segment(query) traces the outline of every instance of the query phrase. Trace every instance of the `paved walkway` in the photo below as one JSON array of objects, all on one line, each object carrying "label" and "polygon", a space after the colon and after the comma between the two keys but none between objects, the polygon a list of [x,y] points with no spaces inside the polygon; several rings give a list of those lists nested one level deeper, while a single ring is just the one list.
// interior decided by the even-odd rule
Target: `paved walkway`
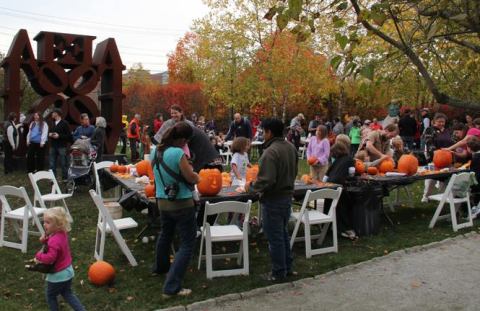
[{"label": "paved walkway", "polygon": [[266,289],[259,289],[237,295],[230,295],[224,299],[210,300],[187,306],[186,310],[272,310],[276,311],[285,310],[369,310],[480,310],[480,234],[471,233],[466,235],[423,246],[418,246],[405,251],[397,251],[387,256],[337,270],[317,277],[284,284],[275,285]]}]

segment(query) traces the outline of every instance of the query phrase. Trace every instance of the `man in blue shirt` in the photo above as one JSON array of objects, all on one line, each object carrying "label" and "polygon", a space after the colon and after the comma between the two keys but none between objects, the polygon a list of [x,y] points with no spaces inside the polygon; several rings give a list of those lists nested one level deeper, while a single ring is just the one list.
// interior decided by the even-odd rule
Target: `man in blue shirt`
[{"label": "man in blue shirt", "polygon": [[73,138],[75,142],[78,139],[84,139],[91,138],[93,134],[95,128],[94,126],[90,124],[89,117],[87,113],[82,113],[80,116],[80,126],[76,128],[76,129],[73,134]]}]

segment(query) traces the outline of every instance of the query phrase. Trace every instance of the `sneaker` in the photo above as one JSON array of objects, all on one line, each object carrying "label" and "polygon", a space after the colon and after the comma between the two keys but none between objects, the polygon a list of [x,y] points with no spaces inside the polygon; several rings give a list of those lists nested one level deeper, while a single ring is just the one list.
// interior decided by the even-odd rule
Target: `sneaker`
[{"label": "sneaker", "polygon": [[480,206],[476,206],[472,208],[472,218],[475,219],[477,218],[480,213]]},{"label": "sneaker", "polygon": [[166,299],[171,298],[177,296],[184,297],[189,296],[192,292],[192,290],[190,289],[182,288],[178,293],[174,294],[162,294],[162,297]]},{"label": "sneaker", "polygon": [[288,271],[286,275],[288,277],[293,277],[298,276],[298,272],[296,271],[291,270],[293,271]]},{"label": "sneaker", "polygon": [[421,200],[422,203],[428,203],[429,201],[428,197],[424,196],[423,196]]},{"label": "sneaker", "polygon": [[268,273],[260,275],[262,279],[269,282],[276,283],[280,283],[286,281],[286,277],[281,278],[279,277],[273,276],[271,272]]}]

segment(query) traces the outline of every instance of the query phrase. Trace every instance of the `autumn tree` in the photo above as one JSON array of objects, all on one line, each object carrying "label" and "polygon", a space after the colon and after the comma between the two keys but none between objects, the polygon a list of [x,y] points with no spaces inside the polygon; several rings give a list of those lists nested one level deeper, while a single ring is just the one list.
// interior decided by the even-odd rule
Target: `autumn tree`
[{"label": "autumn tree", "polygon": [[[349,69],[353,75],[360,74],[370,79],[374,79],[374,74],[377,63],[395,55],[400,55],[406,63],[420,75],[422,82],[437,102],[459,107],[480,109],[479,89],[475,81],[478,81],[478,66],[480,50],[479,36],[480,32],[480,3],[476,0],[443,0],[439,1],[425,0],[413,1],[391,0],[340,0],[318,1],[289,0],[288,2],[278,1],[276,5],[272,6],[265,16],[269,20],[275,19],[279,29],[292,28],[300,39],[304,39],[317,30],[319,21],[329,19],[336,29],[335,38],[344,53],[332,58],[332,64],[338,69]],[[374,54],[355,60],[353,53],[356,47],[364,44],[364,38],[373,36],[380,42],[386,43],[392,48],[391,53]],[[465,84],[473,88],[464,88]]]}]

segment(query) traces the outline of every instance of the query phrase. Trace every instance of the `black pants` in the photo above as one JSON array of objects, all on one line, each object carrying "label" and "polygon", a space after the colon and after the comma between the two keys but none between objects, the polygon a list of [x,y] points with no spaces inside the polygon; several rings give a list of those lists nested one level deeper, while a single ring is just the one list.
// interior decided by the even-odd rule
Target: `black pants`
[{"label": "black pants", "polygon": [[129,138],[130,145],[131,157],[131,162],[134,163],[139,158],[139,154],[137,149],[137,145],[138,145],[137,139],[133,138]]},{"label": "black pants", "polygon": [[122,143],[122,148],[120,152],[121,154],[125,154],[126,153],[127,141],[127,137],[125,135],[121,135],[120,138],[120,139]]},{"label": "black pants", "polygon": [[10,144],[6,138],[5,139],[3,143],[4,151],[4,173],[6,174],[10,173],[14,171],[15,163],[13,159],[13,150]]},{"label": "black pants", "polygon": [[[353,208],[352,204],[349,204],[349,195],[344,191],[342,193],[336,208],[336,217],[338,229],[339,232],[343,232],[347,230],[353,230]],[[326,199],[324,205],[324,213],[328,213],[333,200]]]},{"label": "black pants", "polygon": [[45,154],[45,146],[41,147],[39,143],[30,143],[28,147],[27,154],[27,170],[29,173],[44,170]]}]

